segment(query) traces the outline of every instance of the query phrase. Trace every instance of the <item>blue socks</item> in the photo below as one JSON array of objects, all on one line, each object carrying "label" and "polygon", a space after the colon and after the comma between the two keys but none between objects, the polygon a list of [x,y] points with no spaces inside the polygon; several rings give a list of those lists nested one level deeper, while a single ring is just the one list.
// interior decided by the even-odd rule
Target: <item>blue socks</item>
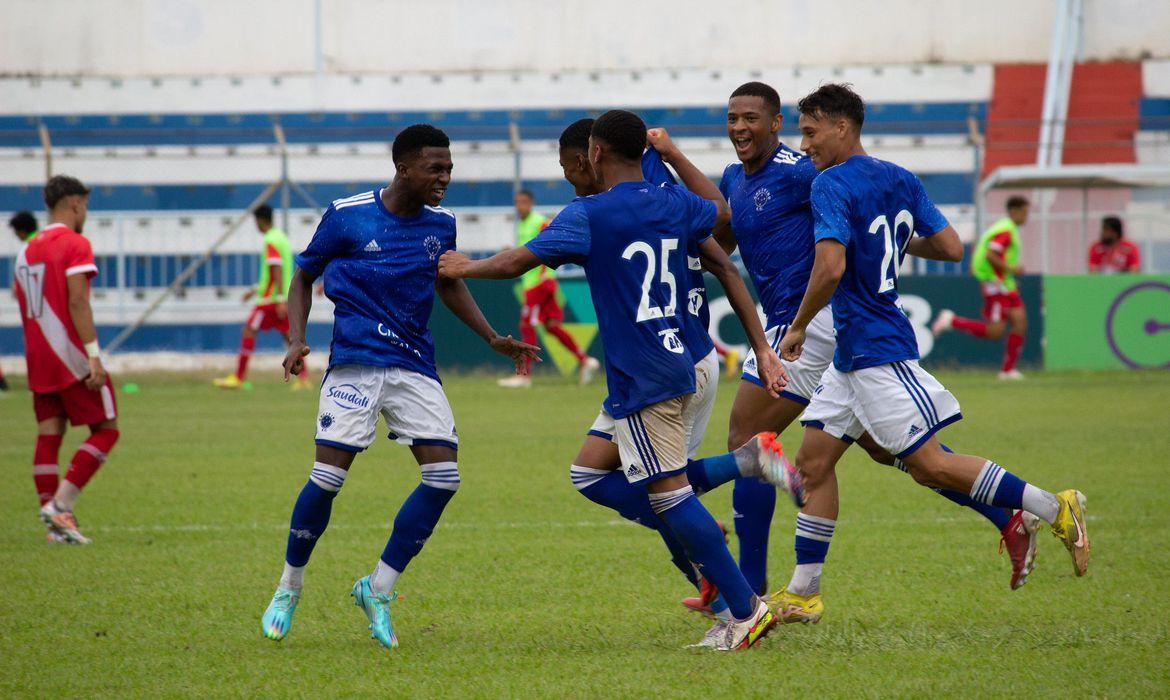
[{"label": "blue socks", "polygon": [[714,519],[695,496],[691,485],[673,491],[649,494],[649,499],[654,511],[670,528],[685,547],[689,559],[699,567],[701,574],[718,587],[725,600],[732,615],[738,619],[746,619],[753,611],[752,603],[753,593],[728,550],[722,533]]},{"label": "blue socks", "polygon": [[835,520],[798,513],[796,521],[796,532],[794,540],[796,563],[792,578],[787,588],[790,592],[803,596],[811,595],[820,592],[820,578],[831,540],[835,530]]},{"label": "blue socks", "polygon": [[290,521],[290,531],[286,551],[286,563],[293,567],[305,567],[318,540],[322,536],[329,522],[333,500],[343,485],[347,472],[342,468],[317,462],[314,464],[308,481],[302,489],[294,506]]},{"label": "blue socks", "polygon": [[408,497],[396,515],[391,535],[381,557],[381,562],[400,574],[417,554],[431,535],[444,509],[455,493],[460,483],[456,462],[443,462],[419,466],[422,472],[422,481]]},{"label": "blue socks", "polygon": [[753,477],[740,477],[735,480],[732,497],[735,531],[739,541],[740,568],[750,587],[759,595],[765,595],[767,586],[767,560],[769,533],[776,501],[776,488]]},{"label": "blue socks", "polygon": [[688,481],[699,495],[709,492],[718,486],[741,477],[741,474],[734,453],[727,453],[722,455],[696,460],[689,460],[686,467]]},{"label": "blue socks", "polygon": [[971,498],[986,504],[1003,508],[1018,509],[1022,507],[1025,482],[993,462],[987,460],[975,481],[970,493]]}]

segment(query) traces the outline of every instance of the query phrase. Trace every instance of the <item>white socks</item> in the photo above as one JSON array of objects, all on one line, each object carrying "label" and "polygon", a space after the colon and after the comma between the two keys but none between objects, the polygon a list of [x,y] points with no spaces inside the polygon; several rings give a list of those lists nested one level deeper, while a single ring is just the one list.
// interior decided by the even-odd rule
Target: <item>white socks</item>
[{"label": "white socks", "polygon": [[1022,509],[1041,518],[1050,524],[1053,524],[1059,512],[1059,503],[1053,494],[1038,488],[1030,484],[1025,484],[1022,496]]},{"label": "white socks", "polygon": [[303,587],[304,570],[304,566],[297,567],[291,565],[286,562],[279,586],[280,588],[289,589],[300,592]]},{"label": "white socks", "polygon": [[62,479],[54,496],[54,502],[57,509],[64,512],[72,512],[74,508],[80,489],[67,479]]},{"label": "white socks", "polygon": [[803,564],[797,564],[794,569],[793,574],[787,589],[791,593],[802,596],[812,595],[819,592],[819,584],[824,563],[822,562]]},{"label": "white socks", "polygon": [[401,572],[394,569],[380,559],[379,560],[370,579],[370,585],[373,592],[380,595],[388,595],[392,593],[395,584]]}]

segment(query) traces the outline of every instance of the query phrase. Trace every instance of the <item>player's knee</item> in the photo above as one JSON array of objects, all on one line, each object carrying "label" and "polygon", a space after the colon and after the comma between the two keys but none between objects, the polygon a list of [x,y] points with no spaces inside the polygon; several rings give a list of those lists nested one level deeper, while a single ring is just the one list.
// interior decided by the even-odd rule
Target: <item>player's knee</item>
[{"label": "player's knee", "polygon": [[987,324],[985,337],[991,340],[997,340],[1001,339],[1004,333],[1006,324],[1002,321]]},{"label": "player's knee", "polygon": [[935,461],[924,459],[918,455],[913,455],[902,460],[907,472],[918,484],[929,487],[937,487],[941,482],[943,467]]},{"label": "player's knee", "polygon": [[461,481],[457,463],[452,461],[450,462],[442,462],[420,465],[422,483],[433,488],[441,489],[453,492],[458,491]]},{"label": "player's knee", "polygon": [[595,484],[608,474],[606,471],[588,467],[572,464],[569,469],[569,477],[575,489],[584,494],[584,491]]},{"label": "player's knee", "polygon": [[815,489],[826,481],[834,466],[832,461],[826,457],[809,453],[802,450],[797,453],[795,465],[803,476],[805,488],[810,490]]},{"label": "player's knee", "polygon": [[752,438],[754,434],[736,424],[743,421],[734,421],[730,427],[728,435],[727,448],[729,452],[733,451],[742,446]]}]

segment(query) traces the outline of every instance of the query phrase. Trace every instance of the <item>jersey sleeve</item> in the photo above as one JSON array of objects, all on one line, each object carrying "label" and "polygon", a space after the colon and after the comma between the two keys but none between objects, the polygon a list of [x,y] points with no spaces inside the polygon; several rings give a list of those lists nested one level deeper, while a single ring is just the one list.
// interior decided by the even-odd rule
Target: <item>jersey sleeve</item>
[{"label": "jersey sleeve", "polygon": [[69,245],[65,248],[63,261],[66,277],[78,274],[84,274],[91,279],[99,273],[92,250],[92,246],[89,240],[80,235],[75,235],[70,237]]},{"label": "jersey sleeve", "polygon": [[566,207],[535,237],[524,245],[547,266],[555,268],[567,263],[583,264],[587,258],[591,247],[591,236],[588,216],[584,205],[575,200]]},{"label": "jersey sleeve", "polygon": [[687,224],[688,232],[696,245],[700,244],[712,235],[717,218],[718,209],[715,203],[691,192],[680,186],[675,189],[676,194],[682,197],[684,208],[684,220]]},{"label": "jersey sleeve", "polygon": [[1099,244],[1095,243],[1090,246],[1088,252],[1088,263],[1090,270],[1093,270],[1101,265],[1103,261],[1103,252],[1102,248]]},{"label": "jersey sleeve", "polygon": [[728,164],[725,168],[718,184],[719,189],[722,195],[727,199],[731,184],[731,179],[730,174],[733,169],[735,164]]},{"label": "jersey sleeve", "polygon": [[643,175],[647,181],[657,186],[670,185],[680,185],[663,160],[660,153],[654,147],[648,147],[644,152],[641,163]]},{"label": "jersey sleeve", "polygon": [[296,265],[315,279],[321,275],[329,262],[350,252],[353,246],[351,238],[340,225],[339,216],[331,204],[323,216],[307,248],[295,257]]},{"label": "jersey sleeve", "polygon": [[914,232],[921,237],[927,237],[940,232],[949,226],[949,222],[930,199],[918,177],[913,176],[914,195],[913,202]]},{"label": "jersey sleeve", "polygon": [[1130,243],[1127,252],[1127,258],[1126,271],[1133,272],[1140,272],[1141,268],[1141,260],[1140,249],[1137,245]]},{"label": "jersey sleeve", "polygon": [[848,244],[851,238],[851,230],[849,222],[849,204],[844,187],[834,178],[821,175],[812,182],[810,198],[814,221],[814,240],[818,242],[828,239],[837,241],[844,245]]},{"label": "jersey sleeve", "polygon": [[988,244],[988,249],[1000,254],[1003,254],[1006,249],[1010,246],[1011,240],[1011,235],[1009,231],[1004,230],[994,235],[990,240]]},{"label": "jersey sleeve", "polygon": [[275,245],[268,243],[265,247],[265,257],[266,263],[270,266],[283,264],[283,260],[280,252]]}]

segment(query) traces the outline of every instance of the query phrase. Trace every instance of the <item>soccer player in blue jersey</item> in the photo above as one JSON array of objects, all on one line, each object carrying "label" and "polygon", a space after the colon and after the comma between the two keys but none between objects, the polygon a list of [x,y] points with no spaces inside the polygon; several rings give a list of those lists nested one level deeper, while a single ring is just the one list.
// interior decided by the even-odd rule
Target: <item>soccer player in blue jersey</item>
[{"label": "soccer player in blue jersey", "polygon": [[956,232],[928,198],[918,177],[897,165],[868,156],[860,140],[865,104],[848,86],[827,83],[798,102],[801,147],[820,173],[812,185],[811,202],[814,215],[815,258],[806,292],[778,347],[783,357],[793,363],[805,352],[814,318],[831,301],[837,343],[832,363],[825,371],[801,419],[805,428],[796,463],[806,479],[809,503],[816,503],[826,487],[837,497],[831,476],[846,448],[864,432],[903,463],[915,481],[932,488],[959,491],[989,506],[1026,511],[1048,523],[1069,551],[1078,577],[1087,571],[1090,546],[1085,524],[1083,494],[1072,489],[1053,494],[1026,482],[989,459],[944,450],[935,433],[962,417],[957,399],[920,365],[916,336],[899,303],[897,284],[902,257],[907,254],[928,259],[960,261],[964,252]]},{"label": "soccer player in blue jersey", "polygon": [[[725,201],[715,191],[709,200],[678,187],[658,187],[646,181],[641,164],[646,146],[646,126],[636,114],[616,109],[599,116],[592,126],[589,153],[590,168],[604,191],[574,200],[529,244],[477,262],[454,252],[443,255],[439,273],[453,277],[512,278],[542,263],[552,268],[571,262],[584,266],[604,343],[609,394],[603,406],[611,421],[621,461],[614,465],[630,483],[644,485],[654,513],[664,521],[684,547],[689,560],[724,593],[732,618],[717,648],[736,649],[750,647],[775,624],[774,615],[748,585],[731,556],[718,525],[695,497],[686,479],[686,411],[697,386],[709,378],[695,370],[695,363],[682,339],[683,283],[687,278],[686,251],[694,238],[704,261],[728,287],[729,298],[754,347],[764,348],[763,332],[744,284],[710,233],[718,221],[729,216]],[[776,394],[783,386],[783,374],[779,360],[760,364],[765,385]]]},{"label": "soccer player in blue jersey", "polygon": [[351,589],[355,604],[367,615],[372,636],[389,649],[399,644],[390,619],[395,582],[431,535],[443,511],[460,485],[454,418],[435,369],[433,340],[427,326],[436,293],[445,305],[492,348],[515,361],[519,372],[539,349],[494,332],[462,281],[437,277],[438,256],[456,247],[455,215],[440,206],[451,178],[452,164],[447,135],[430,125],[413,125],[400,132],[391,146],[396,175],[388,187],[335,201],[327,209],[308,248],[298,255],[288,299],[291,342],[284,363],[285,380],[298,372],[310,350],[304,339],[315,279],[323,276],[325,294],[336,304],[328,371],[322,381],[316,427],[316,457],[311,473],[293,508],[283,576],[262,620],[262,634],[276,641],[287,636],[301,594],[304,568],[328,523],[333,503],[357,454],[373,444],[379,413],[387,424],[390,439],[409,446],[421,469],[421,482],[398,510],[390,537],[373,573],[358,580]]}]

